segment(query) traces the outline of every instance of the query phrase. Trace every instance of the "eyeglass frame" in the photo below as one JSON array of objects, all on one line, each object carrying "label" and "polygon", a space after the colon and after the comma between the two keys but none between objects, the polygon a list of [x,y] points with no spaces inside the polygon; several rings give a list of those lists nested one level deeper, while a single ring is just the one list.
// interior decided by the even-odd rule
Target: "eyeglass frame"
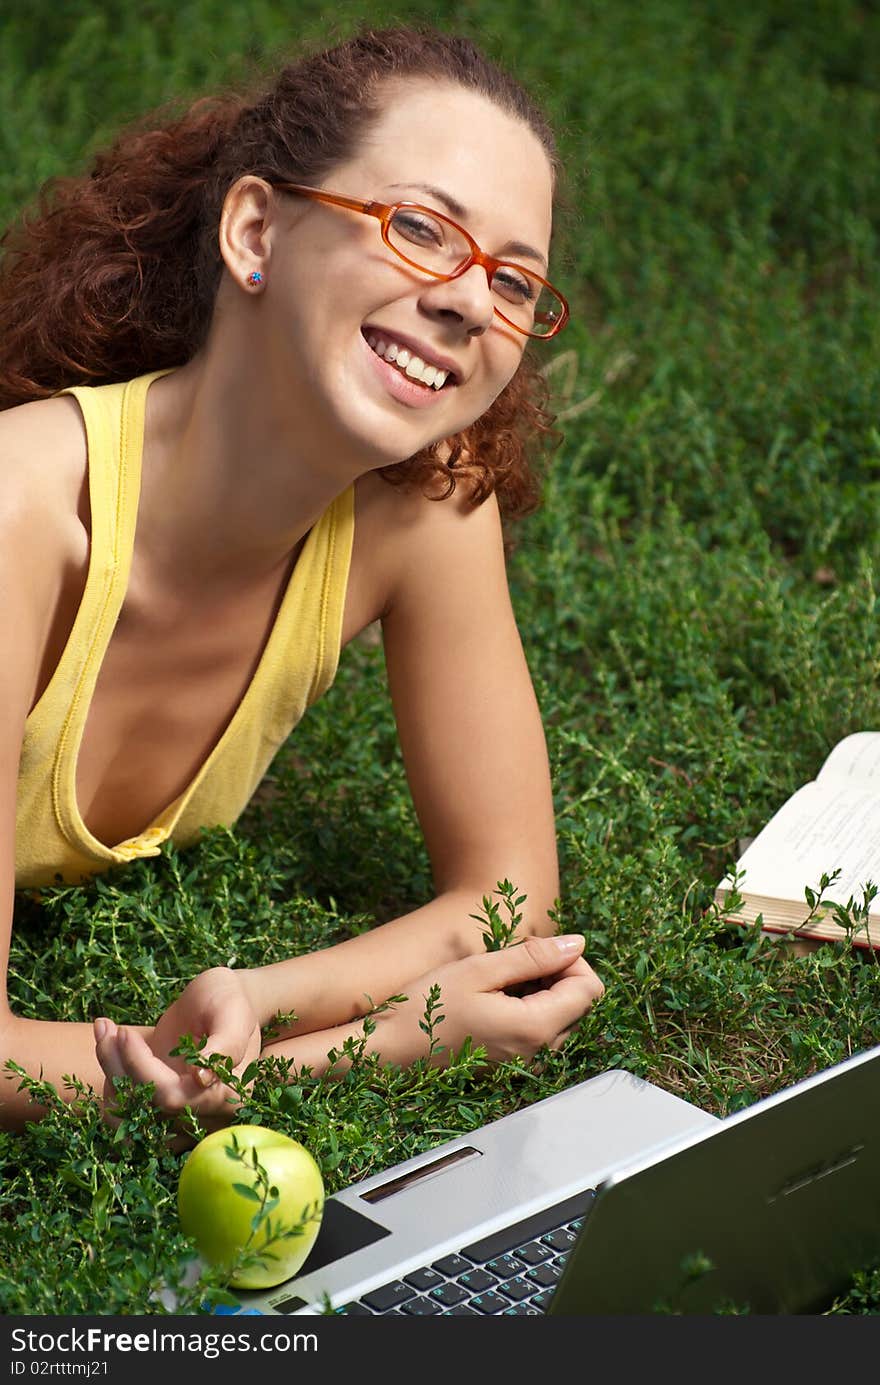
[{"label": "eyeglass frame", "polygon": [[[446,215],[432,208],[407,200],[389,204],[373,200],[362,200],[295,183],[268,180],[273,188],[303,196],[315,201],[348,209],[380,220],[382,240],[395,255],[415,269],[439,281],[448,282],[462,275],[475,265],[479,265],[485,269],[490,290],[495,271],[503,266],[515,269],[540,283],[558,299],[562,306],[562,313],[549,332],[540,333],[530,331],[512,321],[493,302],[493,311],[503,322],[514,330],[535,340],[549,340],[560,332],[569,320],[570,312],[567,300],[554,285],[537,273],[516,262],[497,258],[485,253],[466,229]],[[446,274],[429,269],[406,256],[389,239],[389,228],[394,215],[401,209],[420,211],[447,224],[459,233],[470,248],[470,254],[452,274]]]}]

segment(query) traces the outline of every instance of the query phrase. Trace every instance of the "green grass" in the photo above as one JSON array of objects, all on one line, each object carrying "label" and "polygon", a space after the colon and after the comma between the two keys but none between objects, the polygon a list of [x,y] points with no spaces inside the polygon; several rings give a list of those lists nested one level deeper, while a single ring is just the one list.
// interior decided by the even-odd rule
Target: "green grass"
[{"label": "green grass", "polygon": [[[597,0],[439,0],[398,10],[372,3],[336,6],[342,33],[359,19],[427,18],[477,35],[536,90],[558,122],[571,177],[555,275],[570,292],[576,319],[560,345],[557,379],[566,437],[546,480],[544,508],[521,526],[510,569],[515,606],[548,731],[563,870],[562,926],[582,932],[607,994],[559,1054],[487,1074],[468,1056],[446,1071],[385,1072],[361,1059],[341,1082],[307,1078],[286,1089],[262,1072],[242,1118],[278,1123],[315,1152],[332,1189],[614,1065],[628,1069],[722,1115],[876,1041],[880,970],[873,955],[830,944],[806,958],[717,917],[711,892],[738,850],[847,732],[880,726],[876,589],[880,543],[878,274],[880,21],[874,6],[844,0],[602,3]],[[238,829],[85,887],[18,901],[9,990],[20,1013],[41,1017],[151,1020],[196,970],[217,962],[252,965],[321,946],[428,898],[429,867],[408,797],[378,649],[361,641],[346,653],[334,688],[305,720]],[[124,119],[157,102],[233,78],[280,46],[325,32],[319,4],[261,0],[239,9],[217,0],[182,5],[30,1],[4,19],[0,55],[0,214],[11,214],[45,176],[74,167]],[[13,1313],[155,1312],[154,1286],[179,1279],[192,1248],[175,1226],[176,1157],[166,1152],[161,1124],[136,1095],[122,1135],[102,1127],[93,1103],[57,1111],[22,1135],[0,1135],[0,1312]],[[880,1276],[855,1266],[853,1286],[834,1312],[877,1313]]]}]

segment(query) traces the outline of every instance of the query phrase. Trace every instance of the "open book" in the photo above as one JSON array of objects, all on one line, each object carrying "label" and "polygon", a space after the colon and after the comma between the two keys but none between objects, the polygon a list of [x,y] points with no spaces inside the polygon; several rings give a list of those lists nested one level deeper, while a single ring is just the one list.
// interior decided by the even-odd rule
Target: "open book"
[{"label": "open book", "polygon": [[[795,791],[741,855],[735,870],[745,873],[736,883],[745,904],[730,917],[752,924],[760,913],[763,929],[817,939],[843,939],[845,931],[824,906],[813,912],[804,892],[808,888],[819,894],[820,876],[841,872],[822,894],[822,902],[846,905],[852,899],[861,906],[869,882],[880,887],[880,731],[865,731],[843,738],[828,755],[815,780]],[[853,937],[855,945],[880,947],[880,893]],[[728,875],[715,892],[716,901],[723,910],[733,883]]]}]

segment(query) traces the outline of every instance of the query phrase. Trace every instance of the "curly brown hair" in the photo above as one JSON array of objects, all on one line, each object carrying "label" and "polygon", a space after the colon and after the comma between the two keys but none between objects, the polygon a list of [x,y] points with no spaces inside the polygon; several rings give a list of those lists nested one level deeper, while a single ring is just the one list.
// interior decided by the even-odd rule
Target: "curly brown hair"
[{"label": "curly brown hair", "polygon": [[[557,175],[556,143],[547,121],[518,82],[464,38],[420,26],[364,31],[337,45],[283,66],[268,90],[225,93],[195,101],[184,113],[155,112],[125,130],[84,175],[51,180],[42,190],[37,205],[10,226],[0,240],[0,409],[51,395],[68,385],[118,382],[152,370],[185,364],[205,342],[222,269],[216,228],[227,189],[240,175],[251,172],[270,181],[319,182],[354,149],[379,113],[382,84],[407,78],[443,79],[479,93],[522,121],[537,135]],[[554,437],[543,376],[527,351],[514,378],[486,413],[465,431],[380,473],[391,483],[416,483],[436,498],[450,496],[459,477],[475,505],[495,491],[504,514],[512,519],[535,508],[539,494],[533,454]]]}]

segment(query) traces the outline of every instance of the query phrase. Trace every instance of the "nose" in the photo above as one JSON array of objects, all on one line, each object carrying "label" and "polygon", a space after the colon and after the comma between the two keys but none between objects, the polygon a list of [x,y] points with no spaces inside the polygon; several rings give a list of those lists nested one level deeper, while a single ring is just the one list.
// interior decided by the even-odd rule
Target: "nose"
[{"label": "nose", "polygon": [[494,302],[486,270],[481,265],[475,264],[462,274],[450,280],[432,280],[426,283],[420,297],[420,303],[423,310],[436,321],[459,322],[470,336],[482,336],[491,324],[494,316]]}]

